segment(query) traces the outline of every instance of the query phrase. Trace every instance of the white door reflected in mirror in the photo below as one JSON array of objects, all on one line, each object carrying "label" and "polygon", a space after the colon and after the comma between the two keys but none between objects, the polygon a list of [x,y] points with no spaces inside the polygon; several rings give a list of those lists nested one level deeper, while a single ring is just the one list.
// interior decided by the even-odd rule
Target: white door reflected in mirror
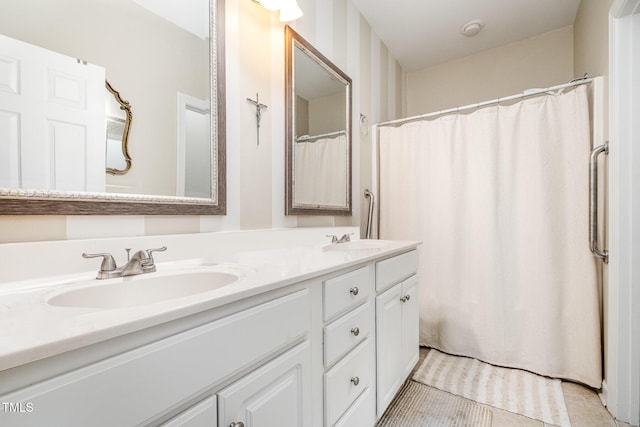
[{"label": "white door reflected in mirror", "polygon": [[76,192],[80,191],[103,192],[105,188],[105,120],[105,96],[104,91],[105,69],[0,34],[0,55],[3,59],[0,69],[0,89],[3,93],[0,101],[0,188],[26,188]]},{"label": "white door reflected in mirror", "polygon": [[205,198],[210,197],[212,180],[211,167],[213,161],[209,140],[211,119],[208,100],[203,100],[178,92],[177,97],[178,126],[177,147],[177,187],[176,191],[178,196]]}]

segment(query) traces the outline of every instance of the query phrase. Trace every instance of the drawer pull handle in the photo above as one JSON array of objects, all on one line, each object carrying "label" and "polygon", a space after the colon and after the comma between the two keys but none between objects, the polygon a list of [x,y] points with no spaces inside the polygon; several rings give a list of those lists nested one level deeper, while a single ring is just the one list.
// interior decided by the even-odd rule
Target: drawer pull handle
[{"label": "drawer pull handle", "polygon": [[355,376],[357,377],[352,377],[351,380],[351,384],[352,382],[354,386],[358,386],[360,381],[359,378],[360,377]]},{"label": "drawer pull handle", "polygon": [[354,296],[357,296],[359,292],[359,291],[358,287],[352,287],[349,292]]},{"label": "drawer pull handle", "polygon": [[243,422],[232,422],[229,427],[243,427],[245,426]]},{"label": "drawer pull handle", "polygon": [[358,327],[355,327],[351,329],[351,333],[355,336],[357,337],[359,335],[360,331]]}]

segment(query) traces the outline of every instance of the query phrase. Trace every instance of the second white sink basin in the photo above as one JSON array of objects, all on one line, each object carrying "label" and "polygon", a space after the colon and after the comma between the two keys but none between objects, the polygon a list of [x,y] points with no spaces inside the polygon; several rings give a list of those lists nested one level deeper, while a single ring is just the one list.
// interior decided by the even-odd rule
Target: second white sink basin
[{"label": "second white sink basin", "polygon": [[119,282],[102,284],[70,290],[55,296],[48,300],[48,305],[68,307],[97,308],[120,308],[144,305],[206,292],[229,285],[237,281],[239,277],[233,274],[215,271],[188,271],[167,275],[158,275],[151,273],[144,275],[125,277]]}]

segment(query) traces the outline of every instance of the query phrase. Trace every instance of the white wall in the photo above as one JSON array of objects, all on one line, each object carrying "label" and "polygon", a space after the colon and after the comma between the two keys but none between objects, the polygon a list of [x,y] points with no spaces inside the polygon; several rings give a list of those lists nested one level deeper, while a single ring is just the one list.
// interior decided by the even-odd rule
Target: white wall
[{"label": "white wall", "polygon": [[611,172],[608,192],[609,220],[610,234],[608,247],[610,251],[608,270],[611,282],[608,292],[607,310],[609,322],[607,330],[608,336],[606,359],[607,386],[604,390],[609,409],[617,419],[637,426],[640,422],[640,282],[638,270],[640,263],[640,189],[639,183],[640,159],[637,148],[637,136],[640,132],[640,125],[637,120],[640,110],[640,86],[637,77],[640,66],[640,2],[636,0],[615,0],[610,11],[610,18],[611,114],[610,154],[608,160]]}]

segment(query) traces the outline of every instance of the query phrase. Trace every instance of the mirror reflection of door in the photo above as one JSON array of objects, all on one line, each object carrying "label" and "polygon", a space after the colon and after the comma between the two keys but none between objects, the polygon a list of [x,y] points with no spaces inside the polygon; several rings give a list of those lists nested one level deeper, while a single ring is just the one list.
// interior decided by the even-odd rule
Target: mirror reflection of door
[{"label": "mirror reflection of door", "polygon": [[0,69],[0,125],[0,187],[66,191],[82,191],[103,192],[105,187],[104,160],[105,147],[102,143],[105,130],[104,115],[104,68],[77,60],[0,34],[0,54],[2,65]]},{"label": "mirror reflection of door", "polygon": [[211,171],[212,159],[210,145],[210,116],[209,101],[196,98],[179,92],[177,96],[178,127],[177,150],[177,195],[187,197],[210,198],[212,193],[212,178]]}]

